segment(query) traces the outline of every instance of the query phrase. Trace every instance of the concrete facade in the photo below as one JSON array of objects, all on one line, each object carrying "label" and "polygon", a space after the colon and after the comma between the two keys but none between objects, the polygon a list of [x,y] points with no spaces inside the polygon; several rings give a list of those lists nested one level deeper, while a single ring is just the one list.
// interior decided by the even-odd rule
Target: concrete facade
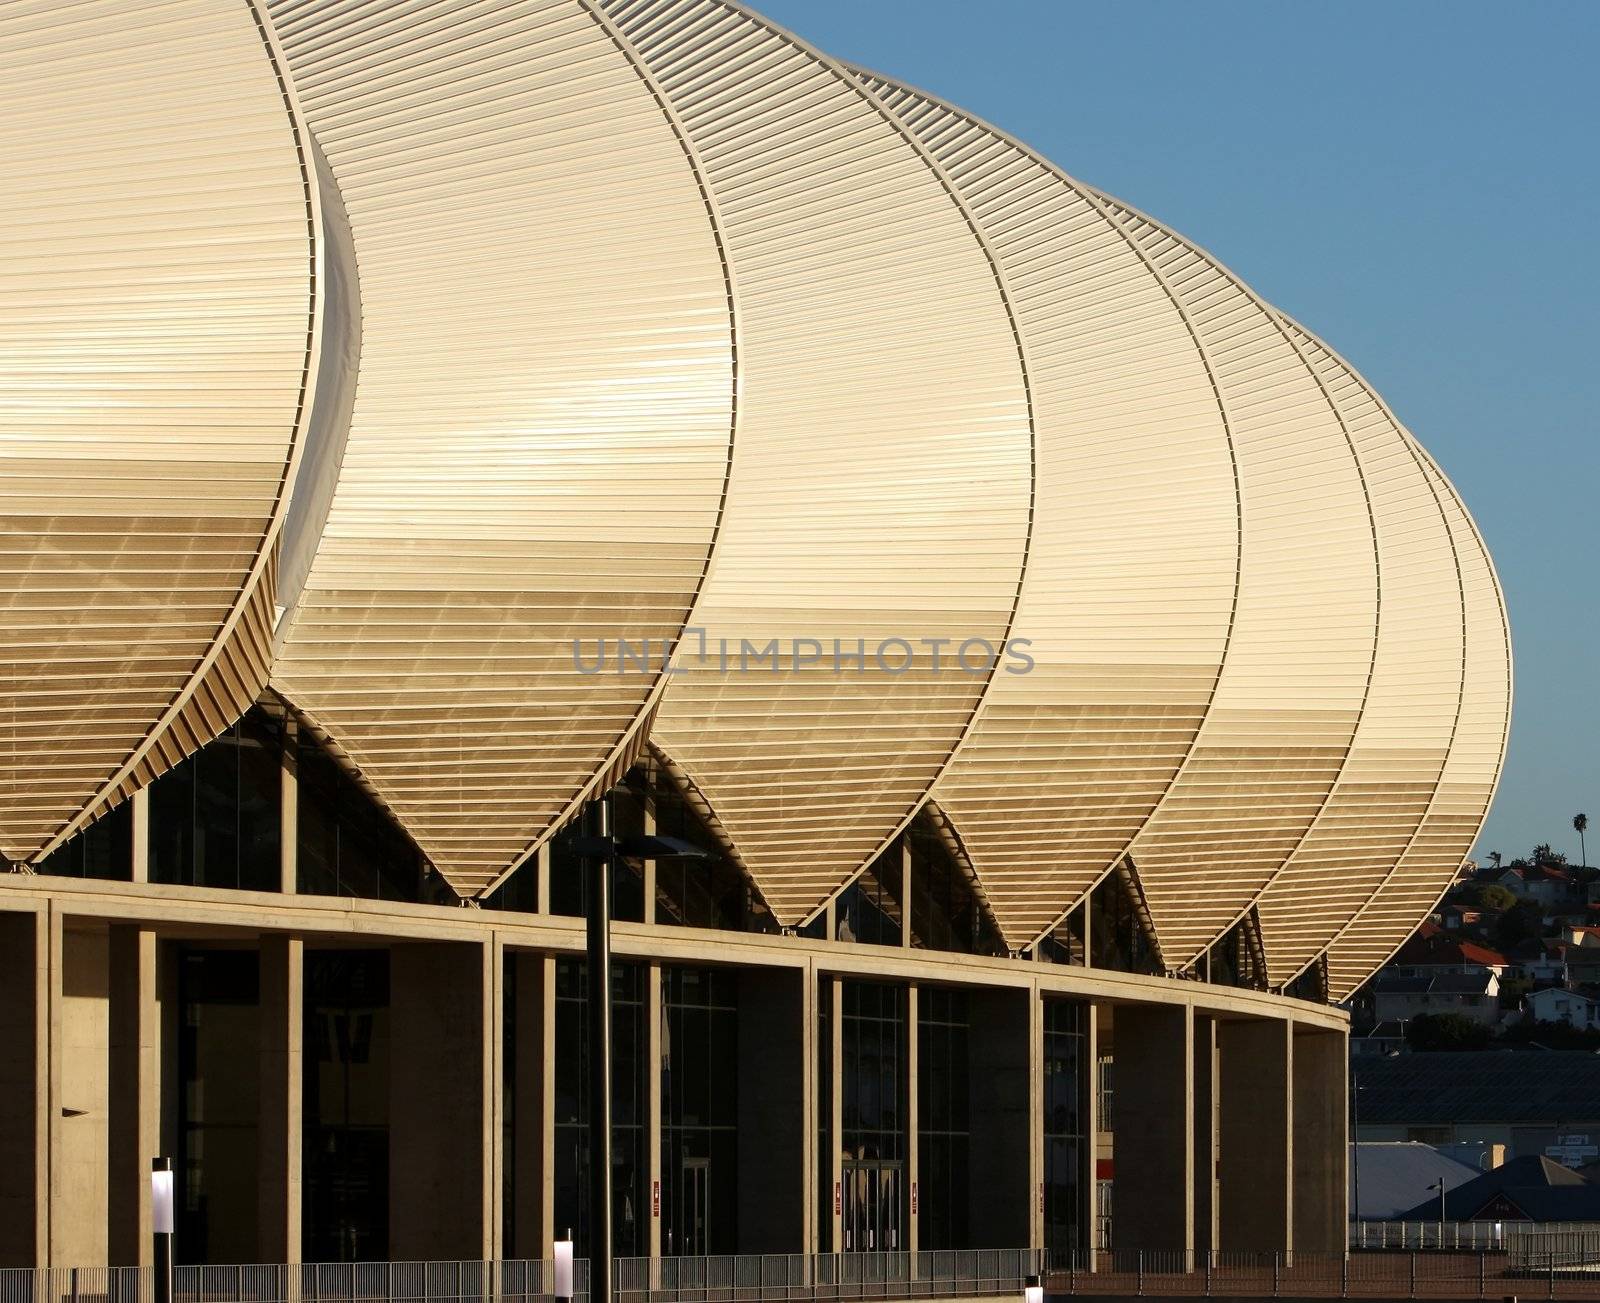
[{"label": "concrete facade", "polygon": [[[242,1230],[266,1262],[301,1259],[306,956],[324,948],[383,948],[390,960],[390,1235],[398,1257],[547,1257],[554,1237],[555,962],[582,950],[581,919],[344,899],[16,877],[0,881],[1,1024],[12,1052],[0,1064],[1,1247],[8,1265],[138,1262],[148,1254],[148,1160],[175,1147],[176,1015],[171,959],[178,945],[254,949],[260,958],[259,1051],[241,1070],[259,1075],[255,1227]],[[1207,1248],[1328,1248],[1343,1223],[1344,1014],[1333,1008],[1257,991],[1104,970],[896,947],[615,923],[615,955],[659,972],[674,964],[736,968],[740,1034],[738,1124],[741,1136],[739,1252],[826,1251],[838,1243],[838,1219],[817,1183],[829,1176],[825,1136],[841,1127],[837,1003],[845,980],[964,988],[970,997],[971,1246],[1042,1246],[1041,1010],[1046,999],[1084,1002],[1089,1062],[1110,1058],[1115,1080],[1115,1246],[1186,1252]],[[1084,1227],[1095,1225],[1092,1142],[1085,1172]],[[660,980],[645,985],[649,1023],[659,1022]],[[662,1178],[659,1140],[646,1156],[652,1192]],[[917,1244],[918,1214],[907,1210],[906,1245]],[[1219,1185],[1211,1191],[1205,1156],[1214,1146]],[[916,1050],[910,1052],[910,1092],[916,1096]],[[1091,1136],[1094,1091],[1083,1091]]]}]

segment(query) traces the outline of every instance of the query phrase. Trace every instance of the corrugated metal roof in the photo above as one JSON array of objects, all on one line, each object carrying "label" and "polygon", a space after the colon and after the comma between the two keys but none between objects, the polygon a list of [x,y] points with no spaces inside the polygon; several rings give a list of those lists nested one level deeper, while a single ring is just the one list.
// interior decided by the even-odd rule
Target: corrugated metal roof
[{"label": "corrugated metal roof", "polygon": [[1359,1091],[1357,1110],[1360,1125],[1495,1123],[1600,1123],[1600,1054],[1578,1051],[1458,1051],[1356,1059],[1351,1066]]}]

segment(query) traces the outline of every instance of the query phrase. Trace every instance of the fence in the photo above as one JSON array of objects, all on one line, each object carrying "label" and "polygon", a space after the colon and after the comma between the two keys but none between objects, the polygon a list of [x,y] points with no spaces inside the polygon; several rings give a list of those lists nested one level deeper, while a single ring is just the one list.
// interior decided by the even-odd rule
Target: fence
[{"label": "fence", "polygon": [[1351,1222],[1348,1243],[1353,1249],[1483,1250],[1517,1252],[1523,1240],[1555,1233],[1600,1237],[1600,1223],[1534,1223],[1515,1221],[1423,1222]]},{"label": "fence", "polygon": [[[1002,1296],[1020,1300],[1027,1276],[1041,1271],[1050,1294],[1099,1296],[1501,1299],[1600,1299],[1600,1226],[1556,1229],[1506,1223],[1504,1249],[1378,1249],[1347,1254],[1113,1251],[1045,1256],[1030,1250],[618,1259],[613,1277],[616,1303],[775,1303],[779,1300],[864,1300]],[[554,1272],[550,1262],[506,1261],[178,1267],[174,1275],[175,1303],[553,1303]],[[0,1269],[0,1303],[154,1303],[153,1276],[148,1268]],[[574,1272],[580,1301],[586,1299],[587,1264],[579,1261]]]},{"label": "fence", "polygon": [[1504,1251],[1432,1249],[1332,1253],[1284,1252],[1277,1253],[1116,1251],[1095,1253],[1092,1263],[1081,1257],[1052,1264],[1044,1279],[1048,1293],[1062,1295],[1177,1297],[1268,1297],[1406,1299],[1600,1299],[1600,1266],[1561,1263],[1554,1253],[1532,1251],[1520,1262]]},{"label": "fence", "polygon": [[[976,1250],[951,1252],[752,1255],[682,1258],[625,1258],[616,1260],[613,1281],[615,1303],[752,1303],[800,1299],[857,1300],[992,1295],[1020,1296],[1027,1277],[1040,1271],[1039,1255],[1032,1250]],[[549,1261],[330,1264],[178,1267],[174,1273],[174,1303],[488,1303],[552,1303],[555,1270]],[[0,1303],[154,1303],[153,1274],[149,1268],[0,1268]],[[587,1297],[587,1262],[575,1263],[575,1285],[580,1299]]]}]

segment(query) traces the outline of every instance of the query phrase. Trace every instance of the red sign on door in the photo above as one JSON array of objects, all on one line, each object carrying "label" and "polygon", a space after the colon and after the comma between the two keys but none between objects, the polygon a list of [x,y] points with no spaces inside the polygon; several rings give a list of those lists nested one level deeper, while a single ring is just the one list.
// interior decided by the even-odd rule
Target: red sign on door
[{"label": "red sign on door", "polygon": [[835,1216],[840,1215],[842,1210],[842,1197],[841,1182],[836,1181],[835,1185],[834,1212]]},{"label": "red sign on door", "polygon": [[652,1184],[652,1217],[659,1218],[661,1209],[660,1192],[660,1180],[655,1180]]},{"label": "red sign on door", "polygon": [[910,1211],[912,1216],[918,1215],[918,1182],[912,1181],[910,1185]]}]

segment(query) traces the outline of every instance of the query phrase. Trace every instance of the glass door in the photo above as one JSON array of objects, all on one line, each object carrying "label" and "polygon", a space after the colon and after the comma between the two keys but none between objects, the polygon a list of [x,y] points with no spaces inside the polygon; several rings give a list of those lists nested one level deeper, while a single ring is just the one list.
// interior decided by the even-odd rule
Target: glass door
[{"label": "glass door", "polygon": [[684,1158],[680,1185],[682,1241],[675,1251],[685,1256],[705,1256],[708,1252],[709,1241],[708,1210],[709,1159],[703,1158]]},{"label": "glass door", "polygon": [[841,1217],[845,1252],[900,1251],[903,1247],[903,1165],[897,1160],[846,1161],[843,1172]]}]

